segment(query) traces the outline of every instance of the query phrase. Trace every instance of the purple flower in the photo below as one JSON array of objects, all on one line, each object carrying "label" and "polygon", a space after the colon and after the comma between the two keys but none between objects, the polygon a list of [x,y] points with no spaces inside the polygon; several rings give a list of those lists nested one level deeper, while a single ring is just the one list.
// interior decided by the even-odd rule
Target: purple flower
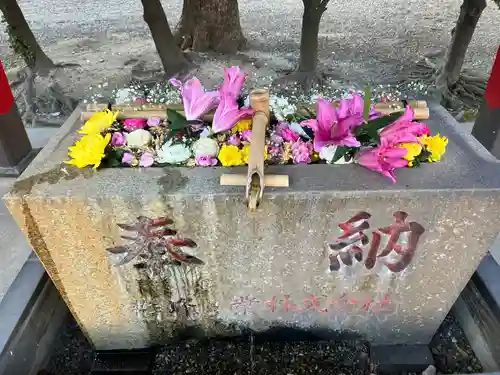
[{"label": "purple flower", "polygon": [[303,142],[302,140],[298,140],[292,144],[292,152],[293,160],[295,164],[307,164],[311,162],[311,155],[313,151],[313,145],[309,142]]},{"label": "purple flower", "polygon": [[[324,146],[335,145],[353,147],[360,147],[360,142],[353,136],[352,129],[364,123],[363,116],[359,117],[357,114],[351,115],[357,108],[359,100],[363,103],[362,99],[352,100],[348,104],[344,99],[336,110],[329,102],[319,97],[317,104],[317,119],[305,120],[301,126],[309,126],[314,132],[314,149],[319,153]],[[351,110],[349,106],[354,107]]]},{"label": "purple flower", "polygon": [[278,146],[272,146],[268,147],[268,152],[272,157],[276,157],[277,156],[281,153],[283,152],[282,147]]},{"label": "purple flower", "polygon": [[238,98],[240,94],[246,80],[247,74],[241,72],[241,68],[234,66],[228,69],[226,67],[224,70],[224,81],[219,93],[224,94],[231,94],[234,98]]},{"label": "purple flower", "polygon": [[131,165],[135,158],[133,154],[128,152],[127,152],[123,154],[122,161],[120,161],[124,164],[126,164]]},{"label": "purple flower", "polygon": [[115,132],[112,136],[111,141],[112,146],[118,147],[123,146],[126,144],[126,139],[123,133],[119,132]]},{"label": "purple flower", "polygon": [[146,127],[147,123],[145,119],[137,118],[133,118],[129,119],[126,119],[123,123],[124,129],[130,132],[131,132],[138,129],[142,129]]},{"label": "purple flower", "polygon": [[234,134],[230,136],[228,142],[230,145],[239,146],[241,142],[241,140],[239,136],[236,134]]},{"label": "purple flower", "polygon": [[429,128],[425,124],[417,122],[413,122],[414,112],[410,106],[407,106],[403,115],[391,124],[385,127],[380,133],[380,138],[385,138],[388,144],[392,145],[400,143],[418,143],[418,137],[429,133]]},{"label": "purple flower", "polygon": [[139,162],[139,166],[144,167],[150,167],[154,162],[154,157],[152,153],[148,152],[144,152],[141,156]]},{"label": "purple flower", "polygon": [[215,112],[213,120],[212,129],[214,133],[224,132],[230,130],[237,123],[244,118],[252,116],[254,112],[252,109],[239,109],[238,105],[235,98],[231,94],[223,93],[220,97],[220,102]]},{"label": "purple flower", "polygon": [[244,141],[249,142],[251,141],[252,131],[250,130],[246,130],[241,133],[241,139]]},{"label": "purple flower", "polygon": [[147,121],[147,125],[151,127],[159,126],[161,123],[161,119],[158,117],[149,117]]},{"label": "purple flower", "polygon": [[195,159],[196,165],[205,167],[210,166],[216,166],[218,162],[218,160],[216,157],[210,156],[196,156]]},{"label": "purple flower", "polygon": [[195,76],[187,81],[182,86],[182,83],[176,79],[170,79],[169,82],[176,87],[180,87],[186,120],[194,120],[201,119],[202,116],[217,106],[219,102],[219,93],[214,91],[209,92],[205,92],[204,88],[199,80]]},{"label": "purple flower", "polygon": [[408,151],[403,148],[392,147],[388,142],[386,138],[381,138],[381,146],[374,148],[360,151],[356,157],[356,162],[361,165],[371,170],[379,173],[391,179],[393,183],[396,183],[395,174],[394,172],[396,168],[402,168],[408,166],[408,161],[403,159],[406,155]]}]

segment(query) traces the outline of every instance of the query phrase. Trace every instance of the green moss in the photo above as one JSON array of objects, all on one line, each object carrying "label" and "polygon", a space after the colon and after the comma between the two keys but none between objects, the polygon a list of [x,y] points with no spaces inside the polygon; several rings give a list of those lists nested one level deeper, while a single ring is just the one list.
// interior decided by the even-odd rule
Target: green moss
[{"label": "green moss", "polygon": [[35,55],[26,42],[19,38],[14,34],[13,29],[7,22],[4,16],[2,14],[1,22],[6,24],[5,29],[7,34],[10,47],[15,55],[20,56],[28,65],[32,65],[35,60]]}]

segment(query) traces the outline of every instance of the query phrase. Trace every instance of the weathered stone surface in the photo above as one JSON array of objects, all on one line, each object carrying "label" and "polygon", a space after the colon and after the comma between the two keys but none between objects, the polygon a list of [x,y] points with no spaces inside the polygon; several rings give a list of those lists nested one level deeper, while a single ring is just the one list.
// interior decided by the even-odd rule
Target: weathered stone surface
[{"label": "weathered stone surface", "polygon": [[[98,349],[137,348],[163,341],[178,329],[196,325],[208,333],[230,333],[239,327],[262,329],[278,324],[341,330],[355,330],[377,344],[427,344],[497,235],[500,212],[500,165],[470,135],[459,131],[454,121],[442,108],[433,106],[428,124],[432,130],[448,136],[450,140],[445,161],[417,169],[399,170],[397,184],[359,166],[347,165],[336,166],[322,165],[269,167],[269,173],[289,174],[291,186],[287,189],[267,189],[259,211],[249,216],[245,206],[243,189],[219,186],[220,175],[229,171],[224,168],[177,168],[78,170],[60,164],[75,138],[74,130],[81,125],[68,123],[41,153],[4,199],[14,217],[27,236],[84,332]],[[411,236],[407,232],[393,243],[387,256],[381,257],[389,238],[383,230],[378,255],[365,264],[377,235],[371,231],[394,224],[393,212],[404,211],[413,229],[425,229],[412,259],[407,255]],[[338,226],[361,211],[369,213],[369,228],[363,231],[370,243],[344,248],[336,240],[342,233]],[[167,234],[177,233],[185,240],[161,240],[149,221],[138,216],[172,219]],[[119,236],[136,236],[127,225],[143,231],[138,246],[119,248],[134,242]],[[344,229],[352,230],[360,221],[356,225],[345,224]],[[125,256],[130,262],[116,266]],[[134,250],[150,257],[133,256]]]}]

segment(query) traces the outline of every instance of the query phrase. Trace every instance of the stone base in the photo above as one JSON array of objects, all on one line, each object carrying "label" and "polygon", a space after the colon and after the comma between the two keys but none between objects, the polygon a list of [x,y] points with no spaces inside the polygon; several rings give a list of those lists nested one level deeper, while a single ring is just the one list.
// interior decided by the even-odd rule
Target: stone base
[{"label": "stone base", "polygon": [[[44,274],[21,317],[17,318],[15,308],[7,301],[9,293],[0,306],[0,314],[3,325],[0,334],[9,324],[9,318],[19,319],[18,323],[0,354],[0,375],[6,375],[16,374],[33,375],[38,374],[39,370],[45,366],[46,362],[50,357],[54,341],[59,334],[60,327],[69,313],[66,306],[54,285],[46,273]],[[13,293],[21,292],[30,293],[26,285],[17,285],[16,279]],[[27,262],[26,270],[36,273],[35,269]],[[20,300],[21,296],[13,296]],[[1,334],[0,339],[4,339]]]},{"label": "stone base", "polygon": [[[465,333],[475,354],[479,360],[485,371],[498,371],[500,368],[500,287],[498,283],[498,276],[500,273],[500,267],[492,255],[488,254],[484,259],[456,302],[453,308],[453,312]],[[492,247],[491,251],[496,250]]]},{"label": "stone base", "polygon": [[16,177],[20,176],[36,156],[40,150],[41,149],[34,149],[24,158],[15,166],[11,167],[1,167],[0,165],[0,177]]},{"label": "stone base", "polygon": [[380,346],[371,346],[371,361],[376,367],[376,371],[372,371],[378,374],[392,374],[402,372],[422,372],[429,366],[434,364],[433,356],[427,345],[380,345]]},{"label": "stone base", "polygon": [[156,351],[153,349],[145,350],[130,350],[96,351],[94,360],[91,371],[91,375],[107,375],[111,374],[132,375],[147,375],[151,374],[155,359]]}]

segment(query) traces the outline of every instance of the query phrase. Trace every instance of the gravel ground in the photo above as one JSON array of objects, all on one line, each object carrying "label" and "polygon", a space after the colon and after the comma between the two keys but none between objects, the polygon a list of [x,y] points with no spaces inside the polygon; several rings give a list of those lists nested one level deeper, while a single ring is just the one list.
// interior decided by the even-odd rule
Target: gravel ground
[{"label": "gravel ground", "polygon": [[[312,334],[290,330],[280,330],[265,334],[227,339],[216,339],[201,341],[182,341],[161,348],[156,357],[153,375],[209,374],[218,375],[296,375],[307,374],[364,375],[370,373],[370,362],[368,345],[361,339],[354,337],[342,337],[334,341],[318,341]],[[445,320],[433,339],[430,346],[434,356],[438,374],[467,373],[479,373],[483,371],[462,330],[451,313]],[[88,343],[71,317],[62,331],[46,370],[46,375],[87,375],[91,366],[92,352]]]},{"label": "gravel ground", "polygon": [[[413,63],[427,53],[445,49],[449,43],[450,32],[458,16],[461,0],[411,0],[401,1],[331,0],[329,7],[322,20],[320,32],[320,58],[324,70],[338,76],[340,80],[358,80],[382,83],[401,78]],[[19,0],[20,5],[34,32],[54,60],[80,63],[83,67],[69,76],[69,80],[76,85],[94,85],[106,78],[124,79],[120,75],[131,59],[146,59],[156,55],[149,33],[141,16],[141,3],[136,0],[124,0],[116,2],[93,0]],[[240,0],[241,23],[252,48],[261,54],[271,54],[271,60],[288,59],[277,66],[293,67],[297,60],[302,8],[302,2],[298,0],[267,1],[263,0]],[[500,41],[500,11],[492,1],[483,14],[468,53],[467,64],[484,72],[490,70],[492,59]],[[182,0],[171,0],[163,3],[171,25],[176,25],[180,15]],[[0,34],[0,56],[8,56],[5,35]],[[117,55],[123,56],[117,60]]]}]

